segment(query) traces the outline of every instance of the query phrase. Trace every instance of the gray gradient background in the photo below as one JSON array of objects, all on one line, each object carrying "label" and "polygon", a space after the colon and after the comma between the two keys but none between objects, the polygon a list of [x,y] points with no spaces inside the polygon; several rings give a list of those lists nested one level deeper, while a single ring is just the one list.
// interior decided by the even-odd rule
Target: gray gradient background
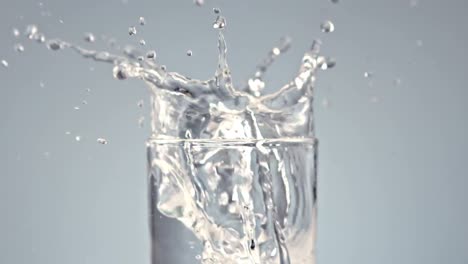
[{"label": "gray gradient background", "polygon": [[[1,0],[0,5],[0,58],[10,62],[10,68],[0,67],[1,92],[0,101],[0,263],[11,264],[137,264],[148,263],[149,244],[147,222],[145,141],[150,132],[137,126],[137,117],[150,111],[136,107],[136,101],[149,96],[146,87],[137,80],[119,82],[112,78],[111,67],[81,59],[69,51],[54,53],[35,43],[24,42],[26,50],[21,54],[13,52],[12,27],[37,22],[47,34],[82,43],[83,32],[106,33],[117,38],[120,43],[135,43],[142,35],[168,68],[201,78],[210,78],[216,67],[216,33],[210,26],[213,19],[211,7],[220,7],[228,19],[227,37],[229,48],[229,59],[236,80],[240,83],[254,70],[254,66],[279,37],[288,34],[295,40],[293,50],[279,61],[268,76],[270,87],[277,87],[291,78],[296,71],[302,53],[316,36],[323,39],[325,53],[336,57],[338,64],[334,70],[320,73],[317,94],[317,128],[320,141],[318,264],[354,263],[359,264],[468,264],[467,150],[468,146],[467,66],[468,1],[460,0],[420,0],[418,7],[410,7],[409,0],[341,0],[337,6],[326,0],[283,1],[275,0],[208,0],[205,7],[196,9],[191,0],[129,0],[127,5],[118,0],[54,0],[44,1],[43,9],[51,11],[52,17],[41,17],[38,2],[30,0]],[[142,14],[148,22],[136,38],[129,38],[127,30]],[[326,19],[334,20],[337,30],[328,36],[320,32],[319,23]],[[375,72],[371,86],[363,76],[365,71]],[[72,109],[84,99],[90,102],[79,111]],[[110,143],[105,146],[96,143],[97,137],[106,137]],[[331,108],[323,108],[320,103],[325,97],[331,101]],[[185,55],[186,49],[192,49],[195,55],[190,58]],[[371,96],[379,96],[380,103],[371,103]],[[84,137],[80,143],[73,140],[75,134]],[[401,85],[392,84],[397,77],[401,79]],[[423,47],[417,47],[417,40],[423,40]],[[105,48],[99,41],[95,46]]]}]

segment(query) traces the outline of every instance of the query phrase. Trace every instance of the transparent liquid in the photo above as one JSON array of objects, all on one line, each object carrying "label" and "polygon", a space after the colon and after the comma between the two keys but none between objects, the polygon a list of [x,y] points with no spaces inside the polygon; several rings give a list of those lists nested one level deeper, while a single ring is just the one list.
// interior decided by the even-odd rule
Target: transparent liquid
[{"label": "transparent liquid", "polygon": [[[151,123],[152,133],[148,148],[152,249],[152,264],[218,263],[229,264],[314,264],[315,219],[316,211],[316,175],[313,104],[316,73],[318,69],[327,69],[336,65],[333,59],[319,55],[320,41],[314,41],[310,50],[303,55],[297,76],[273,93],[265,93],[264,75],[277,57],[288,50],[291,42],[289,38],[284,38],[257,67],[246,87],[235,87],[227,60],[227,47],[223,32],[226,26],[226,19],[217,11],[212,27],[218,31],[219,58],[214,76],[207,80],[197,80],[169,70],[158,62],[156,51],[142,51],[134,47],[126,47],[121,55],[89,49],[58,39],[49,39],[34,25],[28,26],[25,31],[26,38],[45,44],[50,50],[56,51],[66,49],[73,50],[82,57],[113,65],[113,75],[117,79],[139,78],[148,85],[151,96]],[[93,43],[96,39],[89,33],[85,35],[85,42]],[[131,37],[138,33],[136,27],[130,27],[128,32]]]},{"label": "transparent liquid", "polygon": [[314,249],[316,226],[316,143],[313,139],[289,139],[269,140],[149,140],[148,145],[150,221],[152,244],[152,264],[173,263],[183,264],[187,263],[262,264],[315,264]]}]

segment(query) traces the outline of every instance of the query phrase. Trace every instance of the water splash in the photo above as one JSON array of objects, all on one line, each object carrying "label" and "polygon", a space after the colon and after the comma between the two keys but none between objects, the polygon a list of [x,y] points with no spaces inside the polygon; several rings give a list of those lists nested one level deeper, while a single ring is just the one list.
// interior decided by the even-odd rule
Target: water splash
[{"label": "water splash", "polygon": [[[291,252],[295,245],[306,244],[312,250],[315,230],[313,224],[315,197],[303,197],[300,201],[276,197],[300,197],[310,193],[309,187],[313,187],[314,181],[273,192],[276,181],[281,180],[285,186],[293,186],[296,180],[292,172],[283,167],[292,165],[294,170],[302,170],[294,166],[305,163],[299,158],[307,155],[300,148],[293,151],[277,148],[269,150],[263,146],[273,139],[285,139],[310,145],[315,135],[313,112],[314,89],[317,69],[332,68],[336,62],[319,54],[321,41],[314,41],[309,51],[305,53],[295,78],[273,93],[264,93],[265,82],[262,77],[278,57],[289,49],[291,44],[290,38],[283,38],[268,54],[248,81],[248,87],[239,88],[234,85],[227,59],[227,46],[223,32],[227,20],[219,14],[212,26],[218,31],[218,63],[214,76],[207,80],[196,80],[175,72],[168,72],[165,66],[156,62],[156,51],[143,52],[133,47],[124,48],[122,56],[103,51],[90,50],[59,39],[47,39],[34,25],[27,28],[27,38],[34,39],[43,36],[45,45],[52,51],[71,50],[85,58],[113,65],[113,76],[120,80],[135,78],[142,80],[150,87],[152,116],[151,121],[152,140],[148,147],[151,170],[158,168],[164,170],[158,177],[155,192],[159,197],[158,203],[153,206],[164,216],[178,220],[198,238],[204,248],[199,258],[204,263],[246,264],[257,263],[272,263],[290,264],[292,259],[301,259],[296,263],[313,263],[313,252]],[[256,142],[250,150],[240,148],[231,150],[227,154],[223,148],[200,149],[190,144],[190,140],[212,142]],[[230,193],[222,193],[215,199],[207,194],[208,187],[216,189],[219,174],[234,180]],[[218,224],[210,217],[215,203],[216,208],[237,217],[235,222],[229,221]],[[175,140],[183,143],[174,149],[157,144],[163,140]],[[254,180],[259,181],[258,191],[264,199],[254,199],[251,195]],[[258,175],[252,174],[251,156],[256,156]],[[198,177],[206,183],[200,187],[193,180]],[[136,35],[136,28],[129,27],[129,35]],[[271,175],[274,166],[279,166],[275,178]],[[141,128],[145,118],[139,117],[138,122]],[[97,143],[106,144],[107,140],[100,138]],[[75,141],[81,141],[81,136],[76,136]],[[194,166],[200,166],[196,174]]]}]

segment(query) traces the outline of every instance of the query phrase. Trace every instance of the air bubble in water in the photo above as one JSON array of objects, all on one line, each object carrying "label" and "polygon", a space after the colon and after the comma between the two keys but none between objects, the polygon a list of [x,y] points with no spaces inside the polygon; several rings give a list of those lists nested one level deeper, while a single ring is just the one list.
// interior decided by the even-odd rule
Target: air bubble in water
[{"label": "air bubble in water", "polygon": [[219,14],[220,13],[220,9],[218,8],[213,8],[213,12],[216,14]]},{"label": "air bubble in water", "polygon": [[335,28],[334,24],[331,21],[327,20],[322,23],[320,27],[322,32],[327,33],[329,33],[334,32]]},{"label": "air bubble in water", "polygon": [[19,37],[20,36],[20,32],[17,28],[13,28],[12,31],[12,32],[14,36],[15,37]]},{"label": "air bubble in water", "polygon": [[146,45],[146,41],[143,39],[142,38],[139,42],[140,45],[145,46]]},{"label": "air bubble in water", "polygon": [[203,6],[204,4],[204,0],[194,0],[194,3],[198,6]]},{"label": "air bubble in water", "polygon": [[23,52],[24,50],[24,46],[21,44],[19,43],[14,45],[14,50],[18,52]]},{"label": "air bubble in water", "polygon": [[186,53],[186,55],[190,57],[190,56],[194,55],[193,54],[192,50],[188,50]]},{"label": "air bubble in water", "polygon": [[145,26],[146,22],[144,17],[139,17],[139,24],[143,26],[144,24]]},{"label": "air bubble in water", "polygon": [[85,33],[85,35],[84,40],[87,42],[91,42],[89,43],[95,42],[96,38],[95,37],[92,33]]},{"label": "air bubble in water", "polygon": [[218,29],[223,29],[226,25],[226,21],[224,17],[220,16],[218,16],[213,24],[213,28]]},{"label": "air bubble in water", "polygon": [[131,28],[130,26],[128,32],[130,36],[138,34],[137,33],[137,31],[136,27],[132,26]]},{"label": "air bubble in water", "polygon": [[106,139],[102,138],[98,138],[97,141],[98,143],[104,145],[108,144],[108,141]]},{"label": "air bubble in water", "polygon": [[150,59],[155,59],[156,57],[156,52],[154,51],[148,51],[146,55],[147,58]]},{"label": "air bubble in water", "polygon": [[1,64],[5,67],[8,67],[9,65],[9,63],[5,60],[1,60]]}]

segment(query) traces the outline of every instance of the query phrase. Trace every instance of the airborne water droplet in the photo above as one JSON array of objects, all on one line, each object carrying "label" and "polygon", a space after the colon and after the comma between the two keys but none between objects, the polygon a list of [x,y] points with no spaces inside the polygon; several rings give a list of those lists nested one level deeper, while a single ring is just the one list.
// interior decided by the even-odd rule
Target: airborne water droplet
[{"label": "airborne water droplet", "polygon": [[23,52],[24,50],[24,46],[21,44],[19,43],[14,45],[14,50],[18,52]]},{"label": "airborne water droplet", "polygon": [[108,141],[106,139],[102,138],[98,138],[97,141],[98,143],[104,145],[108,144]]},{"label": "airborne water droplet", "polygon": [[48,45],[47,45],[50,50],[56,51],[61,49],[62,47],[61,43],[59,41],[55,40],[50,40],[52,41],[49,41]]},{"label": "airborne water droplet", "polygon": [[75,141],[80,142],[81,140],[81,136],[77,135],[79,136],[75,136]]},{"label": "airborne water droplet", "polygon": [[89,43],[95,42],[95,38],[96,39],[94,35],[91,33],[85,33],[85,35],[84,40],[87,42],[91,42]]},{"label": "airborne water droplet", "polygon": [[203,6],[204,4],[204,0],[194,0],[194,3],[198,6]]},{"label": "airborne water droplet", "polygon": [[193,54],[192,50],[188,50],[186,54],[188,55],[186,56],[190,56],[189,57],[193,55]]},{"label": "airborne water droplet", "polygon": [[332,3],[335,4],[339,3],[339,0],[331,0]]},{"label": "airborne water droplet", "polygon": [[119,80],[123,80],[127,79],[128,76],[127,75],[123,68],[119,66],[115,66],[113,69],[113,74],[114,78],[118,79]]},{"label": "airborne water droplet", "polygon": [[136,35],[137,34],[137,30],[136,27],[132,26],[131,28],[130,26],[128,32],[130,36]]},{"label": "airborne water droplet", "polygon": [[29,25],[26,27],[25,34],[29,39],[33,39],[34,36],[38,33],[38,29],[36,25]]},{"label": "airborne water droplet", "polygon": [[145,46],[146,45],[146,41],[143,39],[142,38],[139,42],[140,45]]},{"label": "airborne water droplet", "polygon": [[145,127],[144,126],[145,116],[144,118],[143,116],[139,118],[138,121],[138,126],[141,128]]},{"label": "airborne water droplet", "polygon": [[140,108],[142,108],[144,105],[144,100],[140,100],[137,102],[137,106]]},{"label": "airborne water droplet", "polygon": [[224,192],[219,195],[219,200],[218,198],[219,205],[224,206],[228,205],[229,201],[229,197],[227,193],[225,192]]},{"label": "airborne water droplet", "polygon": [[8,62],[5,60],[1,60],[1,63],[5,68],[9,66]]},{"label": "airborne water droplet", "polygon": [[320,27],[322,32],[327,33],[329,33],[334,32],[335,28],[334,24],[331,21],[327,20],[322,23]]},{"label": "airborne water droplet", "polygon": [[12,31],[12,32],[14,36],[15,37],[19,37],[20,36],[20,32],[17,28],[13,28]]},{"label": "airborne water droplet", "polygon": [[213,12],[216,14],[219,14],[220,13],[220,9],[218,8],[213,8]]},{"label": "airborne water droplet", "polygon": [[139,24],[143,26],[144,24],[145,26],[146,22],[144,17],[139,17]]},{"label": "airborne water droplet", "polygon": [[226,25],[226,21],[224,17],[220,16],[218,16],[213,24],[213,28],[218,29],[223,29]]},{"label": "airborne water droplet", "polygon": [[374,74],[371,72],[367,71],[365,72],[364,73],[364,77],[367,78],[372,78]]},{"label": "airborne water droplet", "polygon": [[147,58],[150,59],[155,59],[156,57],[156,52],[154,51],[148,51],[146,55]]}]

